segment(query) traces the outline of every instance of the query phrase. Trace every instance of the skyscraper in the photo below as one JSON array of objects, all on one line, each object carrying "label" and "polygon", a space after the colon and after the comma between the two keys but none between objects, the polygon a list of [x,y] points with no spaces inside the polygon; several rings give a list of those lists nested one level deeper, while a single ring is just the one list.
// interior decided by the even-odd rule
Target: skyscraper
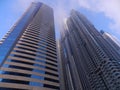
[{"label": "skyscraper", "polygon": [[48,6],[44,4],[37,2],[39,3],[32,3],[31,5],[21,18],[19,20],[11,29],[6,35],[0,45],[0,63],[1,61],[0,68],[0,90],[48,90],[54,90],[59,89],[59,78],[58,65],[56,49],[55,32],[54,28],[54,24],[53,9]]},{"label": "skyscraper", "polygon": [[109,46],[110,44],[113,49],[114,50],[118,52],[120,55],[120,43],[118,39],[114,36],[106,32],[102,31],[101,30],[102,36],[105,38],[103,39],[107,39],[106,40],[109,44]]},{"label": "skyscraper", "polygon": [[82,14],[72,9],[70,17],[68,18],[66,23],[65,28],[62,32],[61,37],[60,43],[61,53],[61,57],[63,70],[65,86],[66,90],[120,90],[120,57],[119,53],[115,50],[113,50],[111,46],[102,35],[91,23],[90,21],[85,18]]}]

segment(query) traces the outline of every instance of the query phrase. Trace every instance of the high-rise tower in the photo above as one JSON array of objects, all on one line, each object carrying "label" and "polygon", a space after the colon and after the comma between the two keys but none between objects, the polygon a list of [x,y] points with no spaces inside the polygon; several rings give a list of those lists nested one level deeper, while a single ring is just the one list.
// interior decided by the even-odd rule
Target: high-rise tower
[{"label": "high-rise tower", "polygon": [[104,38],[109,44],[110,46],[111,44],[112,49],[115,50],[120,54],[120,43],[118,39],[114,36],[106,32],[102,31],[101,32],[101,33]]},{"label": "high-rise tower", "polygon": [[29,8],[19,20],[11,29],[7,34],[4,39],[1,43],[0,48],[0,63],[1,61],[0,68],[0,90],[48,90],[54,90],[59,89],[59,77],[58,66],[56,49],[55,32],[54,28],[54,24],[53,9],[48,6],[44,4],[40,3],[32,3],[30,7]]},{"label": "high-rise tower", "polygon": [[65,26],[67,27],[62,32],[60,44],[61,44],[61,57],[62,61],[64,78],[65,86],[67,90],[120,90],[120,57],[119,53],[115,50],[113,50],[113,49],[102,35],[101,33],[97,31],[95,27],[80,13],[74,10],[73,9],[69,18],[68,18]]}]

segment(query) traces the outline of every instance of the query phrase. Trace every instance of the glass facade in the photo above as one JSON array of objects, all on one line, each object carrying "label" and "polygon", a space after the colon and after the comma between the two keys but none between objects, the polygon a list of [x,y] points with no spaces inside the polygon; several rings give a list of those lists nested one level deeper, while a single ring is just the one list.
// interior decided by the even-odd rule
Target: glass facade
[{"label": "glass facade", "polygon": [[0,79],[1,81],[0,86],[0,90],[17,90],[15,89],[24,90],[29,90],[33,89],[38,90],[58,90],[60,89],[59,80],[59,75],[57,58],[56,47],[56,43],[55,38],[53,10],[48,6],[41,3],[32,3],[32,4],[15,26],[8,36],[1,45],[0,48],[1,51],[5,51],[3,52],[4,53],[0,52],[0,58],[2,62],[0,70]]},{"label": "glass facade", "polygon": [[28,24],[30,19],[31,19],[37,10],[38,9],[38,5],[37,5],[33,3],[27,11],[18,22],[16,25],[17,26],[13,26],[15,27],[11,29],[14,29],[5,40],[0,47],[0,52],[1,50],[0,55],[0,62],[1,64],[3,60],[4,62],[4,58],[5,60],[7,56],[11,50],[14,46],[16,42],[19,38]]},{"label": "glass facade", "polygon": [[[63,66],[64,78],[64,79],[66,90],[119,90],[120,88],[120,78],[119,80],[120,72],[119,74],[120,67],[118,63],[120,59],[120,56],[118,52],[108,42],[102,35],[101,33],[97,31],[95,27],[80,13],[72,9],[70,17],[68,18],[66,23],[67,27],[62,33],[66,34],[64,35],[62,35],[60,45],[61,43],[61,57]],[[114,43],[112,42],[111,42],[112,44]]]}]

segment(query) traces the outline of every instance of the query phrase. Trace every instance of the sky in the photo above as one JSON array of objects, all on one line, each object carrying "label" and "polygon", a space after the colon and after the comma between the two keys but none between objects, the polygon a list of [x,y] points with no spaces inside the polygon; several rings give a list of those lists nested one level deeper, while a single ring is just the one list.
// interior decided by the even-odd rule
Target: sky
[{"label": "sky", "polygon": [[62,28],[61,27],[61,23],[63,23],[64,19],[68,17],[69,17],[71,9],[74,9],[80,12],[85,15],[96,28],[100,31],[100,30],[104,30],[104,31],[109,33],[115,36],[120,39],[120,0],[0,0],[0,39],[5,35],[8,30],[10,30],[10,29],[14,24],[21,16],[29,6],[31,2],[38,1],[42,2],[43,3],[48,5],[54,9],[55,27],[57,35],[59,36],[59,32]]}]

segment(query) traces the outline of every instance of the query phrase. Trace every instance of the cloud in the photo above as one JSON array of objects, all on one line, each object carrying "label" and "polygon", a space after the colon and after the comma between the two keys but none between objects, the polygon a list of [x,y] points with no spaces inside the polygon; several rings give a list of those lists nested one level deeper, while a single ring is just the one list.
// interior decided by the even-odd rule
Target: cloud
[{"label": "cloud", "polygon": [[[114,21],[110,23],[110,27],[111,29],[116,31],[116,32],[120,34],[120,10],[119,12],[120,8],[120,4],[119,6],[120,2],[120,0],[110,0],[112,1],[106,0],[106,2],[102,3],[101,1],[101,6],[103,6],[101,9],[102,13],[103,11],[105,15],[112,20]],[[109,1],[109,5],[108,3]]]},{"label": "cloud", "polygon": [[[16,7],[21,8],[21,11],[23,8],[23,10],[29,6],[27,5],[31,3],[29,2],[38,1],[42,2],[44,3],[52,7],[53,7],[55,13],[54,17],[55,15],[55,23],[57,23],[57,26],[60,28],[64,18],[68,17],[71,10],[72,9],[77,9],[77,10],[81,8],[83,8],[88,9],[88,10],[96,13],[100,13],[102,12],[106,17],[107,18],[111,20],[111,22],[110,22],[108,27],[112,30],[116,31],[115,32],[120,34],[120,10],[119,12],[120,8],[120,0],[15,0],[18,2],[14,4],[17,4],[13,7],[15,8]],[[17,11],[16,8],[15,10]]]},{"label": "cloud", "polygon": [[103,14],[113,22],[110,22],[109,27],[110,29],[115,31],[115,32],[120,34],[120,10],[119,12],[120,8],[120,0],[77,0],[79,1],[79,5],[82,7],[95,12],[99,13],[100,12],[105,13]]},{"label": "cloud", "polygon": [[[55,7],[54,9],[56,17],[58,16],[61,17],[68,17],[69,15],[70,10],[72,9],[76,9],[78,10],[80,8],[84,8],[89,10],[90,11],[97,13],[102,13],[107,17],[105,18],[110,19],[111,23],[110,21],[108,28],[109,26],[110,30],[112,30],[112,32],[119,33],[120,35],[120,10],[119,12],[120,8],[120,0],[68,0],[70,1],[66,0],[58,0],[56,6],[53,7]],[[58,21],[59,23],[59,20]]]},{"label": "cloud", "polygon": [[62,13],[66,13],[67,14],[66,16],[70,16],[68,15],[71,9],[75,9],[79,10],[80,8],[84,8],[90,11],[97,13],[103,13],[104,15],[104,17],[105,15],[108,20],[109,18],[111,22],[109,22],[109,26],[108,26],[110,30],[113,30],[111,31],[115,33],[113,34],[119,34],[120,36],[120,0],[68,0],[70,1],[66,0],[59,0],[58,3],[62,3],[57,6],[55,6],[61,10],[60,12],[59,12],[60,11],[56,9],[54,10],[60,13],[64,15],[65,18],[65,15]]}]

